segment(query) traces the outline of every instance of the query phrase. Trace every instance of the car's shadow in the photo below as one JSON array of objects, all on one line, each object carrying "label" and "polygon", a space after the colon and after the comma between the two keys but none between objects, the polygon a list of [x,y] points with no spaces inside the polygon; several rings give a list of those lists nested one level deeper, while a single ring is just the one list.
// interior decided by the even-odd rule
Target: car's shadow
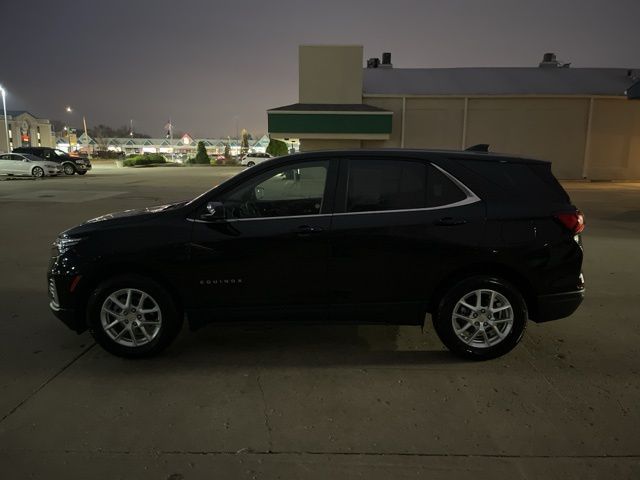
[{"label": "car's shadow", "polygon": [[462,361],[443,349],[434,333],[424,336],[417,327],[377,326],[327,326],[267,325],[233,326],[224,325],[206,327],[194,333],[184,332],[171,348],[150,363],[170,364],[172,370],[184,365],[190,369],[197,365],[206,365],[244,367],[275,367],[392,366],[454,364]]}]

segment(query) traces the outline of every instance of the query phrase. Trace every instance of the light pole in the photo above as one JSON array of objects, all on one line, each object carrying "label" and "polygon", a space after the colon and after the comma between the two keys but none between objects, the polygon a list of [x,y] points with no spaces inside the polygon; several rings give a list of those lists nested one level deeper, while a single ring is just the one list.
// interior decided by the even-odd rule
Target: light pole
[{"label": "light pole", "polygon": [[6,93],[3,87],[1,85],[0,88],[0,94],[2,97],[3,110],[5,129],[6,140],[6,144],[7,152],[11,152],[8,130],[8,122],[6,108],[6,98],[5,100]]},{"label": "light pole", "polygon": [[[86,144],[86,150],[87,156],[89,153],[89,146],[87,128],[85,116],[84,115],[82,116],[84,132]],[[71,106],[67,105],[64,110],[68,113],[73,113],[73,110]],[[67,133],[68,137],[70,143],[70,129],[67,129]],[[69,150],[71,149],[71,145],[69,144]]]}]

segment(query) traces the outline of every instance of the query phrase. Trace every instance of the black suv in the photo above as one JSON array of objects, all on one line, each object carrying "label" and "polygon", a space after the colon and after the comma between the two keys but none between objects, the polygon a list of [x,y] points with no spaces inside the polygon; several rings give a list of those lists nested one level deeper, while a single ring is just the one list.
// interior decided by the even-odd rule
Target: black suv
[{"label": "black suv", "polygon": [[72,175],[75,173],[83,175],[93,168],[89,160],[89,159],[72,156],[61,150],[48,147],[20,147],[13,149],[13,152],[20,153],[26,153],[34,155],[49,161],[52,161],[61,164],[63,170],[66,175]]},{"label": "black suv", "polygon": [[456,354],[479,359],[495,357],[510,351],[522,337],[528,318],[539,323],[572,315],[583,299],[581,232],[584,220],[552,173],[548,162],[469,152],[390,150],[301,153],[270,160],[244,171],[191,201],[104,215],[62,233],[55,242],[48,275],[51,310],[70,327],[79,332],[89,329],[99,344],[116,355],[134,357],[153,354],[168,346],[178,333],[185,317],[193,329],[208,322],[279,321],[423,325],[428,312],[443,343]]}]

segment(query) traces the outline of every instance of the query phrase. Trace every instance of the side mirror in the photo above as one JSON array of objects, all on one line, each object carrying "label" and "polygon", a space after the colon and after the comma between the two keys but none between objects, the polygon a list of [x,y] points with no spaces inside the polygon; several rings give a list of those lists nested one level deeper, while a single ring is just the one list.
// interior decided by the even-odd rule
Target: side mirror
[{"label": "side mirror", "polygon": [[206,211],[200,215],[201,219],[211,221],[219,220],[223,220],[225,217],[224,203],[220,202],[208,202],[206,205]]}]

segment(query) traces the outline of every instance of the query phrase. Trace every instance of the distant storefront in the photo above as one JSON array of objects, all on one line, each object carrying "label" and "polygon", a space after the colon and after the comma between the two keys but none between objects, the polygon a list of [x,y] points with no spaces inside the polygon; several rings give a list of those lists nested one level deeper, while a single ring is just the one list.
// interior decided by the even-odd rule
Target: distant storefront
[{"label": "distant storefront", "polygon": [[[189,158],[195,156],[197,150],[197,146],[200,141],[204,142],[207,153],[212,156],[224,154],[227,144],[231,155],[237,155],[241,153],[241,141],[231,138],[194,138],[188,134],[176,139],[160,138],[133,138],[129,137],[119,138],[94,138],[84,134],[78,136],[77,144],[71,146],[67,137],[59,138],[57,144],[58,148],[67,151],[71,149],[90,154],[94,154],[100,151],[107,151],[121,153],[126,155],[150,153],[156,153],[172,155],[178,158]],[[268,135],[264,135],[256,139],[249,139],[249,151],[263,153],[265,152],[270,140]],[[297,151],[297,142],[294,147]]]},{"label": "distant storefront", "polygon": [[302,150],[398,147],[460,150],[479,143],[490,144],[491,151],[530,156],[550,160],[557,176],[566,179],[640,179],[640,70],[625,68],[573,68],[557,61],[554,54],[546,54],[539,66],[519,68],[393,68],[390,54],[384,54],[382,60],[370,59],[364,69],[362,46],[301,46],[299,52],[299,103],[271,109],[267,112],[270,136],[277,138],[299,138]]},{"label": "distant storefront", "polygon": [[0,126],[2,134],[0,136],[0,152],[6,152],[13,148],[34,146],[55,147],[56,143],[56,139],[49,120],[45,119],[39,118],[27,111],[7,111],[7,121],[8,127],[9,145],[7,145],[5,130],[4,117],[0,112]]}]

